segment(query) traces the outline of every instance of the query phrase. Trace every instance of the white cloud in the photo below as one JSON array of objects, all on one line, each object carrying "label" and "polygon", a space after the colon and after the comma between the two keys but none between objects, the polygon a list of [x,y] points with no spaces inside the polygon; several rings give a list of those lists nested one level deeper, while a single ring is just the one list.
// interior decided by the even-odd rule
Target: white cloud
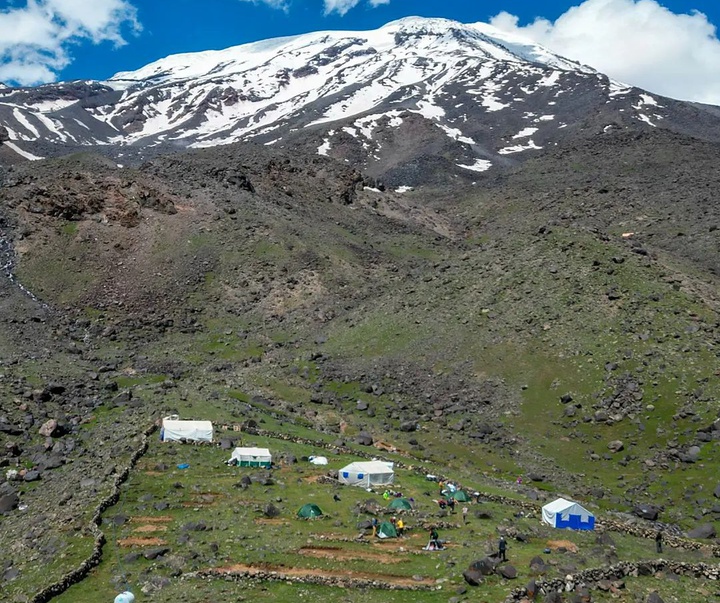
[{"label": "white cloud", "polygon": [[240,0],[245,2],[249,2],[253,4],[264,4],[270,7],[270,8],[282,10],[286,12],[289,10],[290,0]]},{"label": "white cloud", "polygon": [[[325,15],[328,15],[334,12],[338,13],[340,16],[344,16],[347,12],[362,2],[362,0],[324,0]],[[391,0],[368,0],[368,2],[373,8],[381,5],[389,4]]]},{"label": "white cloud", "polygon": [[581,4],[571,8],[554,22],[539,17],[529,25],[519,26],[517,17],[504,11],[491,19],[491,24],[502,30],[523,35],[559,54],[591,66],[615,79],[670,97],[720,105],[720,44],[715,27],[703,13],[676,14],[652,0],[587,0]]},{"label": "white cloud", "polygon": [[140,27],[136,17],[136,8],[126,0],[27,0],[25,6],[0,10],[0,80],[28,85],[53,81],[57,78],[57,72],[69,64],[71,60],[69,52],[73,44],[88,40],[94,43],[109,41],[118,46],[126,44],[122,34],[122,27],[128,27],[133,31],[139,31]]}]

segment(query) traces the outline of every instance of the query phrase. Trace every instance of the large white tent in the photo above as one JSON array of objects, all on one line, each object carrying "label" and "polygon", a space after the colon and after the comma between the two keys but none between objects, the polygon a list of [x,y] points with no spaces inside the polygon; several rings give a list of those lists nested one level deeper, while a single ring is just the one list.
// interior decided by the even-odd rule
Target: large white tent
[{"label": "large white tent", "polygon": [[176,415],[163,418],[161,433],[161,441],[179,441],[183,440],[201,442],[213,442],[213,426],[211,421],[180,420]]},{"label": "large white tent", "polygon": [[242,447],[236,447],[233,452],[230,461],[235,461],[238,466],[261,467],[270,467],[272,463],[272,456],[268,448]]},{"label": "large white tent", "polygon": [[340,470],[338,478],[341,483],[360,486],[368,488],[375,486],[382,486],[392,484],[394,480],[393,464],[388,462],[376,461],[369,461],[365,462],[353,462]]},{"label": "large white tent", "polygon": [[542,520],[546,523],[557,528],[568,528],[580,530],[594,530],[595,518],[593,514],[577,503],[562,498],[558,498],[542,507]]}]

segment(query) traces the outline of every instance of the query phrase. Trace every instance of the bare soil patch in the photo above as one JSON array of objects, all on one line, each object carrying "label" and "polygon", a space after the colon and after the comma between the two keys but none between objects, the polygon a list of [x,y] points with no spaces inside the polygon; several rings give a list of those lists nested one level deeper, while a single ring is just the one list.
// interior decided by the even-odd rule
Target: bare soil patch
[{"label": "bare soil patch", "polygon": [[172,522],[173,518],[169,516],[137,516],[130,519],[131,522],[142,523],[165,523]]},{"label": "bare soil patch", "polygon": [[344,550],[338,547],[322,547],[309,546],[298,549],[297,552],[302,555],[317,558],[344,560],[361,560],[378,561],[384,563],[398,563],[408,560],[403,558],[386,554],[368,552]]},{"label": "bare soil patch", "polygon": [[560,548],[564,548],[574,553],[578,553],[578,548],[576,544],[570,541],[562,540],[553,540],[547,542],[547,547],[552,550],[556,550]]},{"label": "bare soil patch", "polygon": [[266,525],[285,525],[290,523],[290,521],[286,519],[278,518],[255,518],[254,521],[255,524]]},{"label": "bare soil patch", "polygon": [[132,532],[139,533],[149,533],[161,531],[166,531],[168,526],[162,525],[145,524],[137,527]]}]

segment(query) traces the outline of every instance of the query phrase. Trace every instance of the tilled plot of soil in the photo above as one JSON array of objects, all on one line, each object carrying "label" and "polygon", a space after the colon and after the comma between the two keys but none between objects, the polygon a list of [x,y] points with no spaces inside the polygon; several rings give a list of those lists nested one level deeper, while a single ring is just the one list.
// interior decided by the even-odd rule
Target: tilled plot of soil
[{"label": "tilled plot of soil", "polygon": [[387,554],[358,551],[345,550],[338,547],[324,547],[306,546],[297,551],[300,555],[318,558],[322,558],[342,560],[361,560],[378,561],[384,563],[399,563],[408,560],[404,558]]}]

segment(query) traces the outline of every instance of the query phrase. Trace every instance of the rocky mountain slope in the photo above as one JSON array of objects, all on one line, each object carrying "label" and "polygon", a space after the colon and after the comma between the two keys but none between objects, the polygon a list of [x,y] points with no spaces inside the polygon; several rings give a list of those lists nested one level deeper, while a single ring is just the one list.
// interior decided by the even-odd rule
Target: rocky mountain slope
[{"label": "rocky mountain slope", "polygon": [[[587,129],[620,128],[630,124],[664,128],[718,141],[717,116],[701,107],[657,97],[609,79],[602,74],[484,24],[463,24],[441,19],[407,18],[368,32],[324,32],[258,42],[224,50],[167,57],[133,72],[121,72],[106,82],[71,82],[26,89],[6,88],[0,94],[0,123],[7,131],[5,146],[28,158],[55,155],[79,146],[103,145],[124,164],[139,150],[204,147],[250,140],[333,156],[358,166],[396,186],[415,186],[424,182],[427,171],[470,180],[487,168],[512,165]],[[419,149],[435,158],[443,156],[442,170],[431,167]]]},{"label": "rocky mountain slope", "polygon": [[[323,33],[190,57],[174,57],[103,84],[78,82],[31,89],[1,89],[0,204],[0,581],[19,602],[77,563],[88,544],[87,516],[109,493],[151,422],[169,412],[230,423],[251,420],[359,447],[395,447],[408,458],[499,488],[524,474],[535,485],[522,493],[536,499],[560,493],[585,502],[600,513],[635,512],[678,534],[720,520],[714,469],[718,460],[719,229],[717,117],[711,110],[622,88],[584,67],[501,37],[486,28],[433,20],[405,20],[369,34]],[[202,104],[217,89],[243,89],[245,77],[257,87],[249,98]],[[294,52],[299,63],[281,77],[277,67]],[[237,139],[232,145],[170,151],[173,145],[201,146]],[[22,154],[53,155],[52,159],[31,162]]]}]

